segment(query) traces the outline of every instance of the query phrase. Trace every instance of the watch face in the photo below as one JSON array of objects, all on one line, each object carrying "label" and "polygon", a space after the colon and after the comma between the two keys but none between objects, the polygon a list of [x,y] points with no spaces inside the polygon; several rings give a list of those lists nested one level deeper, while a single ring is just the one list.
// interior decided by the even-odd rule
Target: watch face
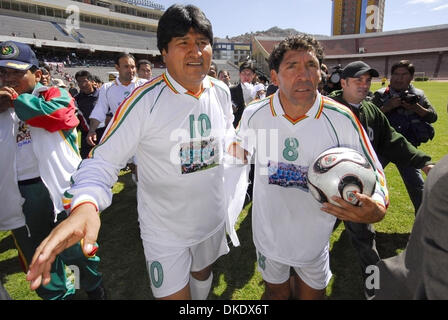
[{"label": "watch face", "polygon": [[333,73],[330,78],[330,81],[333,83],[338,83],[340,81],[340,77],[341,78],[339,73]]}]

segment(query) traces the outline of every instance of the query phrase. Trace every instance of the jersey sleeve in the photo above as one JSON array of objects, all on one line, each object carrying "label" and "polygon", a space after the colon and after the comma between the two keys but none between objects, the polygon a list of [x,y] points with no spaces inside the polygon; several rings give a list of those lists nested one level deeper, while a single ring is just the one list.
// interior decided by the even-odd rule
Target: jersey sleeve
[{"label": "jersey sleeve", "polygon": [[347,136],[351,136],[353,140],[350,142],[355,145],[357,150],[363,154],[375,170],[376,180],[377,181],[372,199],[387,208],[389,205],[389,197],[388,190],[386,184],[386,180],[383,168],[371,144],[367,134],[362,126],[359,121],[354,114],[350,112],[351,113],[352,121],[353,126],[350,127],[353,129],[353,133],[346,132]]},{"label": "jersey sleeve", "polygon": [[233,126],[234,117],[233,113],[232,108],[231,98],[229,90],[227,86],[226,89],[225,87],[226,93],[223,97],[222,101],[222,105],[225,121],[225,131],[226,129],[225,138],[225,150],[227,150],[228,146],[235,141],[236,137],[235,129]]},{"label": "jersey sleeve", "polygon": [[237,134],[236,142],[245,150],[249,153],[249,157],[252,159],[256,151],[256,131],[254,127],[252,121],[251,123],[253,113],[251,110],[247,109],[244,111],[238,126],[236,129],[236,136]]},{"label": "jersey sleeve", "polygon": [[437,121],[438,116],[436,111],[427,98],[423,91],[422,92],[419,102],[426,110],[427,108],[428,113],[424,118],[423,116],[423,120],[429,123],[433,123]]},{"label": "jersey sleeve", "polygon": [[94,108],[91,113],[89,118],[92,118],[97,120],[100,122],[104,123],[106,119],[106,116],[109,111],[109,105],[106,94],[110,84],[104,84],[99,90],[97,103],[95,104]]},{"label": "jersey sleeve", "polygon": [[129,159],[135,155],[141,136],[150,113],[147,111],[147,107],[150,103],[149,98],[140,96],[139,91],[135,91],[132,95],[127,98],[121,105],[115,114],[113,120],[109,125],[100,142],[91,152],[88,159],[83,160],[79,168],[72,177],[72,186],[66,193],[65,197],[67,205],[66,210],[71,210],[75,207],[84,202],[90,202],[95,204],[100,211],[105,209],[111,204],[112,198],[112,187],[117,180],[120,169],[124,167]]},{"label": "jersey sleeve", "polygon": [[388,159],[395,164],[404,165],[408,165],[420,169],[431,162],[431,157],[415,147],[401,134],[394,129],[390,124],[386,116],[377,108],[374,110],[377,123],[376,127],[379,128],[380,135],[378,141],[378,146],[377,150],[380,155]]}]

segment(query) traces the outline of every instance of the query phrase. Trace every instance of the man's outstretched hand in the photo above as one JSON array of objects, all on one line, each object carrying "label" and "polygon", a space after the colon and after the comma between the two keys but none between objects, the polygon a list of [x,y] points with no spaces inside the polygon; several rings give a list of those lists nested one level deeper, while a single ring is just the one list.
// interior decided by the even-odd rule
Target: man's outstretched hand
[{"label": "man's outstretched hand", "polygon": [[47,238],[45,238],[36,250],[27,274],[26,278],[30,283],[30,289],[35,290],[41,285],[47,285],[51,279],[50,273],[52,264],[58,254],[67,248],[71,247],[82,239],[83,246],[82,250],[87,257],[94,255],[97,249],[96,241],[100,227],[100,219],[95,206],[91,203],[85,203],[75,209],[68,218],[55,227]]}]

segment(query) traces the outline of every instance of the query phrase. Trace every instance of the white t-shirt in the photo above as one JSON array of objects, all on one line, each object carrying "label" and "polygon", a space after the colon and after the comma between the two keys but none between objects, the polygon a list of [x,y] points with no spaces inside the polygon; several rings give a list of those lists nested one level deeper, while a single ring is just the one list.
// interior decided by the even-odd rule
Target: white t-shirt
[{"label": "white t-shirt", "polygon": [[157,243],[161,242],[169,246],[191,246],[204,240],[216,232],[225,222],[227,207],[224,193],[223,166],[222,161],[226,130],[233,132],[233,117],[229,88],[223,83],[207,76],[203,82],[204,89],[197,97],[188,92],[167,73],[140,87],[125,101],[117,112],[112,123],[104,135],[101,142],[92,152],[93,158],[84,160],[80,168],[73,177],[75,184],[68,192],[74,195],[73,202],[94,201],[101,211],[110,204],[110,188],[116,180],[117,172],[132,155],[137,155],[139,180],[137,195],[141,235],[144,240]]},{"label": "white t-shirt", "polygon": [[1,206],[0,213],[0,231],[6,231],[24,226],[25,224],[25,217],[22,211],[22,207],[24,200],[21,196],[17,182],[16,157],[17,140],[16,133],[19,120],[12,108],[8,108],[5,112],[0,112],[0,144],[2,148],[2,152],[0,152],[0,202]]},{"label": "white t-shirt", "polygon": [[243,94],[244,101],[246,105],[253,101],[255,97],[256,92],[252,83],[244,82],[245,83],[241,83],[241,86]]},{"label": "white t-shirt", "polygon": [[103,123],[106,118],[106,114],[109,113],[115,114],[115,113],[122,101],[130,95],[135,88],[147,82],[147,79],[134,78],[129,85],[125,86],[121,84],[117,76],[116,80],[103,84],[99,90],[99,94],[97,102],[89,118],[93,118]]},{"label": "white t-shirt", "polygon": [[17,175],[18,181],[20,181],[35,178],[40,176],[39,170],[38,161],[34,153],[32,143],[32,139],[29,126],[22,121],[20,121],[18,127],[16,139],[17,145],[17,153],[16,157]]},{"label": "white t-shirt", "polygon": [[[313,198],[307,187],[307,174],[308,168],[319,154],[328,148],[340,146],[350,147],[363,153],[378,170],[382,172],[382,168],[363,129],[349,109],[327,98],[318,95],[314,104],[307,114],[297,119],[291,119],[285,115],[279,100],[279,90],[274,95],[248,106],[243,114],[238,135],[244,148],[254,155],[255,167],[255,174],[253,208],[253,229],[254,241],[258,250],[266,257],[291,266],[305,266],[321,258],[326,252],[335,221],[335,217],[320,210],[321,204]],[[386,203],[387,191],[379,190],[374,198]],[[249,139],[251,128],[257,134],[257,141]]]}]

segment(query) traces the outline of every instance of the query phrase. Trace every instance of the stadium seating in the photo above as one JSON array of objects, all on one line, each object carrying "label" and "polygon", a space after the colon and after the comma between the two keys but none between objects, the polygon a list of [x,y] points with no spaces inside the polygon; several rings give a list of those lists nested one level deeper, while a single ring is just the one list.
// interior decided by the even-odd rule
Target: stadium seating
[{"label": "stadium seating", "polygon": [[440,66],[440,68],[438,76],[440,78],[448,78],[448,53],[445,53],[442,58]]},{"label": "stadium seating", "polygon": [[232,84],[238,83],[239,81],[239,68],[232,63],[227,62],[229,61],[223,60],[213,60],[213,61],[217,66],[218,72],[224,69],[228,71],[230,76],[230,80]]},{"label": "stadium seating", "polygon": [[147,34],[132,34],[121,32],[112,32],[84,26],[75,31],[83,43],[118,47],[125,48],[136,48],[141,49],[152,50],[157,49],[157,43],[156,39],[155,34],[145,33]]},{"label": "stadium seating", "polygon": [[12,36],[14,35],[18,37],[43,39],[50,40],[56,40],[68,42],[74,42],[76,41],[67,34],[65,34],[55,26],[55,24],[51,22],[32,19],[22,18],[11,16],[4,15],[0,15],[0,35]]},{"label": "stadium seating", "polygon": [[[114,71],[116,71],[114,67],[113,66],[109,67],[108,67],[89,66],[91,67],[67,67],[63,70],[67,73],[68,73],[73,76],[79,71],[81,70],[85,70],[89,71],[92,75],[95,75],[99,77],[102,81],[107,82],[109,81],[108,73]],[[162,74],[165,70],[164,68],[153,68],[152,73],[153,77],[156,77]]]},{"label": "stadium seating", "polygon": [[157,50],[157,43],[155,34],[147,33],[136,31],[131,34],[123,30],[123,32],[118,31],[108,31],[85,24],[81,24],[81,28],[73,31],[71,34],[68,34],[63,23],[45,21],[5,15],[0,16],[0,35],[21,37],[24,38],[48,40],[55,40],[67,42],[77,42],[94,45],[110,46],[120,48],[131,48],[149,50]]}]

